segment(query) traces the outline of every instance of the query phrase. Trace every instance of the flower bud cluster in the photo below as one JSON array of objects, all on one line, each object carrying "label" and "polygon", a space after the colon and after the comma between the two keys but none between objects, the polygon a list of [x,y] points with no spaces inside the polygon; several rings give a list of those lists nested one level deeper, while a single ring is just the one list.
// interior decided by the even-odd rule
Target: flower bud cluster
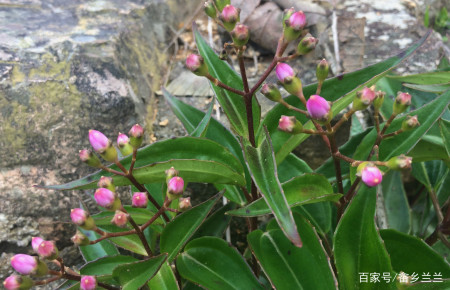
[{"label": "flower bud cluster", "polygon": [[[95,130],[89,130],[89,141],[94,151],[100,155],[105,160],[111,162],[116,162],[118,159],[118,154],[116,149],[113,145],[111,140],[106,137],[102,132]],[[133,151],[138,149],[142,145],[144,129],[140,125],[136,124],[129,130],[129,136],[120,132],[117,139],[117,146],[123,156],[130,155]],[[101,168],[102,165],[100,160],[90,149],[84,149],[79,152],[80,160],[92,167]]]}]

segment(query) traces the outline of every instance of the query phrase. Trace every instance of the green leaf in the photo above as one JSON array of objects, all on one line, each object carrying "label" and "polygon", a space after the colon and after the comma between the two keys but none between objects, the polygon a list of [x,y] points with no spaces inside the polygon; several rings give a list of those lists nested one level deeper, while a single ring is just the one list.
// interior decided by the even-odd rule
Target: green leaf
[{"label": "green leaf", "polygon": [[208,217],[202,225],[198,229],[192,238],[192,239],[199,238],[205,236],[211,236],[222,237],[229,224],[231,220],[231,216],[225,214],[226,212],[235,209],[236,205],[232,203],[228,203],[223,206]]},{"label": "green leaf", "polygon": [[257,187],[281,228],[286,235],[296,246],[301,247],[301,240],[298,234],[294,220],[288,203],[278,178],[276,166],[269,134],[266,130],[266,138],[263,139],[258,148],[254,148],[247,140],[243,140],[243,149],[248,168]]},{"label": "green leaf", "polygon": [[374,219],[376,204],[376,192],[375,188],[369,188],[362,186],[345,211],[336,229],[334,240],[334,245],[335,261],[338,274],[340,289],[392,289],[393,285],[382,283],[359,283],[359,273],[380,273],[389,272],[393,277],[393,272],[391,266],[389,257],[376,228]]},{"label": "green leaf", "polygon": [[412,290],[433,290],[450,289],[450,279],[446,279],[445,281],[443,278],[442,282],[432,282],[434,283],[425,282],[415,283],[410,286],[406,286],[405,289]]},{"label": "green leaf", "polygon": [[387,218],[389,228],[395,229],[405,233],[409,233],[411,226],[411,212],[405,190],[403,184],[400,172],[396,171],[391,171],[383,177],[382,186],[383,195],[384,199]]},{"label": "green leaf", "polygon": [[121,290],[133,290],[138,289],[145,284],[154,276],[166,260],[167,258],[167,254],[161,254],[161,255],[153,257],[149,259],[140,261],[121,265],[113,269],[113,276],[115,280],[119,282],[122,287]]},{"label": "green leaf", "polygon": [[[232,69],[229,66],[226,62],[222,61],[208,45],[197,30],[195,29],[194,33],[197,46],[209,70],[209,73],[223,83],[236,89],[243,91],[243,86],[241,77]],[[232,127],[237,134],[241,136],[248,136],[248,128],[247,123],[246,108],[243,96],[237,95],[214,85],[211,85],[214,91],[220,104],[228,118]],[[254,95],[252,98],[252,106],[254,129],[259,126],[261,111],[260,107]]]},{"label": "green leaf", "polygon": [[113,269],[117,266],[138,261],[138,259],[130,256],[117,255],[115,256],[107,256],[90,262],[82,266],[80,270],[80,274],[85,275],[96,275],[94,276],[103,275],[112,275]]},{"label": "green leaf", "polygon": [[[122,236],[109,238],[109,241],[120,247],[141,255],[147,256],[147,253],[142,243],[137,234],[133,234],[129,235]],[[133,229],[131,228],[120,228],[114,225],[110,224],[111,225],[97,225],[99,229],[109,233],[117,233]]]},{"label": "green leaf", "polygon": [[393,75],[388,75],[387,77],[404,83],[408,83],[424,85],[443,84],[445,84],[449,82],[449,76],[447,72],[429,72],[425,73],[415,74],[403,76]]},{"label": "green leaf", "polygon": [[192,241],[187,244],[183,253],[176,259],[176,265],[180,275],[184,278],[199,284],[206,289],[224,290],[235,289],[262,289],[262,288],[239,252],[225,241],[215,237],[203,237]]},{"label": "green leaf", "polygon": [[[327,234],[330,230],[332,225],[332,210],[330,202],[319,202],[317,203],[312,203],[293,208],[292,210],[294,214],[296,213],[306,218],[315,228],[317,232],[323,236]],[[337,201],[342,195],[337,193],[334,201]]]},{"label": "green leaf", "polygon": [[381,230],[380,235],[384,242],[391,259],[392,266],[394,271],[398,272],[402,271],[410,275],[414,273],[421,275],[424,273],[442,273],[442,278],[445,279],[450,277],[450,266],[444,259],[422,240],[416,237],[405,234],[391,229]]},{"label": "green leaf", "polygon": [[177,290],[179,289],[178,284],[176,280],[176,278],[169,264],[166,261],[161,267],[154,277],[148,282],[148,285],[149,289],[154,290]]},{"label": "green leaf", "polygon": [[223,192],[221,192],[216,195],[205,202],[197,206],[178,216],[165,227],[160,239],[160,244],[161,252],[165,252],[168,253],[168,261],[171,262],[189,239],[193,235],[203,222],[214,206],[223,194]]},{"label": "green leaf", "polygon": [[[166,177],[165,171],[171,167],[176,168],[185,181],[190,182],[220,183],[242,185],[246,184],[243,175],[243,167],[239,160],[224,147],[216,142],[206,139],[191,137],[180,137],[156,142],[143,148],[138,151],[136,164],[133,174],[137,181],[142,184],[157,182],[165,182]],[[83,189],[96,188],[98,180],[102,176],[112,176],[112,174],[102,170],[78,180],[61,185],[49,186],[45,186],[42,188],[58,190]],[[116,186],[130,185],[130,181],[122,176],[113,176],[114,182]],[[121,160],[124,167],[128,168],[131,161],[131,155]],[[109,167],[118,171],[117,166],[113,165]]]},{"label": "green leaf", "polygon": [[277,168],[280,182],[285,182],[292,178],[293,178],[297,176],[302,175],[305,173],[310,173],[313,171],[306,162],[301,159],[295,155],[291,153],[285,159]]},{"label": "green leaf", "polygon": [[404,83],[403,86],[412,89],[425,92],[438,93],[442,93],[449,89],[450,87],[450,83],[441,84],[427,85],[420,85]]},{"label": "green leaf", "polygon": [[[197,123],[201,122],[206,117],[205,113],[179,100],[163,89],[164,96],[171,107],[173,111],[183,124],[190,135],[193,132]],[[229,149],[231,153],[239,159],[242,165],[245,165],[245,163],[240,145],[234,135],[225,127],[219,122],[213,118],[210,118],[208,128],[205,137],[218,143]],[[216,186],[218,190],[226,189],[224,196],[232,201],[242,205],[246,203],[246,199],[242,191],[231,185],[220,185]],[[250,184],[250,178],[247,169],[245,168],[245,176],[247,176],[246,184]]]},{"label": "green leaf", "polygon": [[[318,202],[329,201],[338,201],[342,195],[340,194],[333,194],[333,190],[330,184],[326,178],[317,174],[304,174],[304,175],[296,177],[282,184],[282,188],[288,204],[291,207],[295,207],[301,205]],[[248,217],[264,215],[272,212],[271,210],[263,198],[261,198],[244,207],[227,212],[230,215]]]},{"label": "green leaf", "polygon": [[[208,127],[210,123],[214,104],[215,102],[215,98],[213,98],[208,109],[206,113],[204,113],[178,100],[173,96],[163,87],[162,90],[164,96],[166,100],[169,104],[172,110],[179,120],[182,122],[190,136],[197,137],[205,137],[206,132],[208,131]],[[193,110],[194,116],[190,116]],[[203,117],[200,116],[203,115]]]},{"label": "green leaf", "polygon": [[[88,262],[107,256],[119,255],[119,252],[116,247],[107,240],[103,240],[95,244],[84,246],[79,247],[81,253],[85,261]],[[88,231],[80,228],[78,228],[81,232],[85,234],[91,241],[100,238],[100,235],[92,231]]]},{"label": "green leaf", "polygon": [[[345,74],[326,80],[323,85],[321,96],[328,100],[334,102],[332,108],[333,114],[335,115],[351,103],[356,92],[365,86],[370,86],[375,83],[383,76],[399,64],[419,47],[424,43],[429,34],[428,32],[425,36],[414,44],[408,49],[393,57],[379,63],[360,70]],[[267,126],[270,133],[276,154],[277,164],[280,164],[289,153],[302,142],[311,135],[305,134],[291,135],[277,130],[278,125],[278,121],[281,115],[295,115],[299,121],[303,123],[305,129],[312,129],[313,125],[304,115],[292,112],[282,105],[278,104],[267,113],[265,118],[258,130],[258,140],[264,137],[263,126]],[[295,96],[290,96],[284,99],[290,104],[299,108],[303,108],[299,99]],[[317,84],[314,84],[304,87],[304,95],[308,97],[316,92]]]},{"label": "green leaf", "polygon": [[[410,131],[404,132],[396,136],[383,140],[379,147],[379,161],[386,161],[395,156],[408,153],[420,139],[432,126],[445,111],[450,99],[450,91],[449,91],[423,107],[410,113],[412,116],[417,115],[420,123],[420,126]],[[370,152],[375,141],[377,133],[374,127],[371,132],[367,134],[361,143],[357,148],[353,157],[353,159],[360,160],[365,160]],[[394,120],[386,133],[393,132],[401,128],[401,125],[406,116],[394,119]],[[355,179],[356,168],[353,167],[350,169],[352,181]]]},{"label": "green leaf", "polygon": [[448,156],[450,156],[450,121],[444,120],[445,119],[440,119],[439,122],[439,126],[442,138],[444,142],[443,143],[444,145]]},{"label": "green leaf", "polygon": [[331,266],[317,235],[312,226],[303,218],[297,214],[294,217],[304,244],[302,248],[295,247],[285,236],[281,230],[271,230],[263,233],[261,230],[254,231],[248,235],[248,240],[252,250],[262,267],[267,277],[271,282],[274,289],[335,289],[337,286],[337,282],[332,271]]}]

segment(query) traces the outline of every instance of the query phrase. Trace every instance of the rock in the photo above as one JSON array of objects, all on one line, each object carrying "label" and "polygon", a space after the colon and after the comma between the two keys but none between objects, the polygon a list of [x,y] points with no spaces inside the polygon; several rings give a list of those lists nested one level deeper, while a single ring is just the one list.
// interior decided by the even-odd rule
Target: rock
[{"label": "rock", "polygon": [[[90,1],[46,0],[11,0],[0,3],[0,121],[0,197],[2,201],[0,205],[0,252],[30,252],[29,244],[32,236],[41,235],[44,239],[55,239],[59,248],[71,245],[69,238],[75,230],[69,223],[69,209],[77,206],[87,195],[74,192],[55,192],[34,189],[33,185],[59,184],[72,180],[92,171],[78,161],[78,150],[89,146],[87,136],[89,129],[94,128],[102,131],[112,139],[120,132],[127,132],[134,123],[142,123],[151,132],[154,109],[154,92],[159,90],[161,80],[166,70],[169,54],[166,50],[174,31],[178,30],[200,6],[200,0],[190,1],[188,6],[181,0],[160,1],[154,0],[104,0]],[[8,268],[7,272],[0,271],[0,281],[12,270]]]}]

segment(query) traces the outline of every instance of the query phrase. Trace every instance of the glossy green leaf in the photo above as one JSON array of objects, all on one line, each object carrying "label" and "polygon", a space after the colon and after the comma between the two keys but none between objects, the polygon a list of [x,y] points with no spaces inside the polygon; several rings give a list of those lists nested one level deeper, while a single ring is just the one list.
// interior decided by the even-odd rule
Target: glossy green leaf
[{"label": "glossy green leaf", "polygon": [[[330,231],[332,224],[332,207],[331,202],[325,201],[326,202],[311,203],[296,207],[292,209],[293,213],[299,214],[306,218],[315,228],[318,233],[322,235],[326,234]],[[343,195],[339,194],[333,194],[336,199],[332,201],[336,201]]]},{"label": "glossy green leaf", "polygon": [[359,277],[359,273],[382,273],[389,272],[393,278],[394,275],[391,266],[389,256],[385,248],[377,230],[374,219],[376,204],[376,192],[375,188],[368,188],[363,185],[350,203],[343,215],[336,229],[334,240],[334,246],[335,262],[338,274],[340,289],[393,289],[394,285],[383,283],[360,283]]},{"label": "glossy green leaf", "polygon": [[85,275],[96,275],[94,276],[103,275],[107,275],[112,274],[114,268],[117,266],[138,261],[139,260],[135,258],[130,256],[118,255],[114,256],[107,256],[90,262],[82,266],[80,270],[80,274]]},{"label": "glossy green leaf", "polygon": [[[296,177],[282,184],[282,188],[287,201],[290,207],[294,207],[306,204],[327,201],[338,201],[342,195],[340,194],[333,194],[333,190],[327,179],[321,175],[315,174],[304,174],[304,175]],[[268,214],[272,212],[271,210],[263,198],[261,198],[244,207],[231,211],[227,212],[227,214],[237,216],[244,216],[248,217]]]},{"label": "glossy green leaf", "polygon": [[425,92],[438,93],[442,93],[449,89],[450,87],[450,83],[441,84],[427,85],[421,85],[405,83],[402,85],[404,86],[411,89],[412,89]]},{"label": "glossy green leaf", "polygon": [[166,100],[169,104],[172,110],[179,120],[182,122],[190,136],[197,137],[205,137],[208,127],[210,123],[215,99],[213,98],[208,109],[206,113],[201,112],[204,117],[196,119],[201,116],[198,113],[197,116],[190,116],[191,111],[196,111],[200,112],[200,111],[178,100],[173,96],[163,87],[162,90],[164,96]]},{"label": "glossy green leaf", "polygon": [[394,271],[398,272],[402,271],[410,275],[414,273],[421,275],[424,273],[441,273],[443,279],[450,277],[450,266],[444,259],[422,240],[416,237],[405,234],[391,229],[381,230],[380,235],[384,242],[391,259],[392,266]]},{"label": "glossy green leaf", "polygon": [[[157,182],[164,182],[166,178],[165,171],[171,167],[176,168],[185,181],[190,182],[223,183],[228,184],[245,185],[245,180],[243,174],[243,167],[239,160],[223,146],[213,141],[201,138],[189,137],[180,137],[156,142],[143,148],[138,151],[136,164],[133,174],[137,181],[142,184]],[[101,176],[111,176],[112,174],[102,170],[78,180],[61,185],[49,186],[45,186],[42,188],[60,190],[95,188],[98,181]],[[120,186],[130,184],[129,180],[121,176],[113,176],[115,185]],[[121,159],[121,162],[127,169],[131,161],[131,156]],[[109,167],[118,171],[117,166],[113,165]]]},{"label": "glossy green leaf", "polygon": [[448,83],[449,81],[449,77],[448,72],[429,72],[425,73],[415,74],[403,76],[391,75],[387,76],[387,77],[401,82],[425,85],[440,84]]},{"label": "glossy green leaf", "polygon": [[243,258],[236,249],[232,247],[224,240],[214,237],[203,237],[192,241],[187,244],[183,253],[179,255],[176,261],[176,265],[180,275],[184,278],[199,284],[206,289],[224,290],[235,289],[262,289],[256,278]]},{"label": "glossy green leaf", "polygon": [[301,247],[301,240],[298,234],[291,210],[287,201],[282,187],[278,179],[278,175],[269,134],[266,130],[266,138],[262,140],[258,148],[254,148],[248,141],[243,140],[243,149],[248,168],[257,187],[281,228],[286,235],[296,246]]},{"label": "glossy green leaf", "polygon": [[[410,113],[409,115],[417,116],[420,123],[420,126],[410,131],[404,132],[396,136],[383,140],[379,147],[379,160],[384,161],[388,160],[392,157],[408,153],[420,139],[432,126],[445,111],[450,99],[450,91],[449,91],[423,107]],[[353,158],[357,160],[366,160],[367,157],[375,141],[377,132],[374,127],[371,132],[367,134],[361,143],[357,148]],[[406,117],[406,116],[395,118],[386,133],[391,133],[401,128],[401,123]],[[356,168],[353,167],[350,169],[352,181],[355,178]]]},{"label": "glossy green leaf", "polygon": [[[223,83],[236,89],[243,91],[243,84],[241,78],[226,62],[222,61],[208,45],[196,29],[194,32],[196,43],[200,53],[209,69],[209,73]],[[228,118],[232,127],[237,134],[241,136],[248,136],[248,132],[247,119],[244,98],[241,96],[230,92],[214,85],[212,87],[220,104]],[[252,106],[254,128],[258,128],[261,114],[260,107],[255,97],[253,97]]]},{"label": "glossy green leaf", "polygon": [[442,138],[444,141],[443,143],[446,150],[448,156],[450,156],[450,121],[444,120],[445,119],[440,119],[439,122],[439,126]]},{"label": "glossy green leaf", "polygon": [[[128,235],[116,237],[109,238],[109,241],[120,247],[141,255],[147,256],[147,253],[139,237],[135,234],[131,234],[133,235]],[[110,224],[111,225],[97,225],[98,228],[106,232],[111,233],[117,233],[133,229],[130,225],[129,228],[120,228],[114,225]]]},{"label": "glossy green leaf", "polygon": [[264,233],[260,230],[254,231],[248,235],[248,240],[253,252],[257,258],[268,278],[275,289],[335,289],[337,285],[329,260],[320,242],[317,234],[309,223],[303,218],[299,214],[294,215],[300,235],[303,241],[303,248],[295,247],[285,236],[281,230],[270,230]]},{"label": "glossy green leaf", "polygon": [[145,284],[156,274],[167,258],[167,254],[161,254],[161,255],[153,257],[149,259],[131,263],[121,265],[114,268],[113,272],[113,276],[115,280],[119,282],[122,287],[121,290],[134,290],[138,289]]},{"label": "glossy green leaf", "polygon": [[[210,118],[208,128],[205,137],[218,143],[225,147],[240,160],[243,166],[245,163],[240,145],[234,135],[225,127],[219,122],[213,118]],[[195,129],[195,125],[202,121],[206,117],[205,113],[179,100],[166,91],[164,90],[164,96],[176,115],[183,124],[189,134],[191,134]],[[217,189],[220,190],[226,189],[225,195],[229,200],[242,205],[246,203],[245,197],[241,190],[240,190],[234,186],[228,185],[216,185]],[[250,178],[247,173],[247,169],[245,168],[247,179],[247,184],[250,184]]]},{"label": "glossy green leaf", "polygon": [[[323,85],[321,96],[333,102],[332,110],[334,115],[338,113],[352,102],[354,96],[358,90],[365,86],[370,86],[375,83],[383,76],[403,61],[407,57],[413,53],[416,49],[422,45],[428,36],[427,34],[409,48],[397,55],[379,63],[360,70],[345,74],[326,80]],[[312,124],[304,115],[292,112],[282,105],[278,104],[268,112],[258,131],[258,139],[264,137],[263,126],[267,126],[270,133],[276,154],[277,164],[280,164],[289,153],[302,142],[311,135],[305,134],[291,135],[277,130],[278,125],[278,121],[281,115],[295,115],[304,125],[305,130],[313,128]],[[303,108],[299,100],[296,96],[290,96],[284,100],[290,104],[299,108]],[[314,84],[304,87],[304,95],[308,97],[316,92],[317,84]]]},{"label": "glossy green leaf", "polygon": [[294,177],[305,174],[306,173],[310,173],[313,171],[306,162],[301,159],[295,155],[291,153],[285,159],[277,168],[280,182],[285,182]]},{"label": "glossy green leaf", "polygon": [[418,163],[414,163],[413,166],[412,175],[428,189],[428,191],[432,191],[436,192],[440,185],[444,180],[450,169],[442,162],[435,160],[436,161],[431,161]]},{"label": "glossy green leaf", "polygon": [[179,289],[177,281],[175,276],[169,264],[166,261],[161,267],[154,277],[148,282],[148,285],[149,289],[154,290],[177,290]]},{"label": "glossy green leaf", "polygon": [[400,172],[396,171],[392,171],[383,176],[382,187],[383,195],[384,199],[387,218],[389,228],[395,229],[405,233],[409,233],[411,226],[411,212],[405,190],[403,184]]},{"label": "glossy green leaf", "polygon": [[[443,160],[450,163],[450,157],[447,152],[443,144],[436,144],[435,142],[431,142],[424,138],[420,140],[408,154],[408,156],[412,157],[414,162],[421,162],[433,160]],[[427,135],[423,136],[426,137]]]},{"label": "glossy green leaf", "polygon": [[[81,253],[85,261],[88,262],[107,256],[119,255],[119,252],[116,247],[107,240],[103,240],[95,244],[84,246],[79,247]],[[79,230],[87,236],[91,241],[100,238],[100,235],[93,231],[89,231],[79,228]]]},{"label": "glossy green leaf", "polygon": [[232,203],[228,203],[223,206],[208,217],[202,225],[198,229],[192,238],[192,239],[199,238],[205,236],[211,236],[222,237],[229,224],[231,220],[231,216],[225,214],[226,212],[235,209],[236,205]]},{"label": "glossy green leaf", "polygon": [[164,252],[168,253],[168,261],[171,262],[204,221],[214,206],[221,197],[223,193],[223,191],[203,203],[185,212],[178,216],[164,228],[163,232],[160,239],[160,244],[161,252]]}]

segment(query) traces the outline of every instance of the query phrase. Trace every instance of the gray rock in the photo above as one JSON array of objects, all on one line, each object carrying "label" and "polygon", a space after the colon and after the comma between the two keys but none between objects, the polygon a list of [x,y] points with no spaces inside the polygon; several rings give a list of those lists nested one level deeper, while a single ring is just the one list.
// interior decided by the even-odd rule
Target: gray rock
[{"label": "gray rock", "polygon": [[[169,53],[165,51],[175,31],[199,8],[200,0],[191,1],[186,6],[184,1],[132,0],[71,1],[65,0],[11,0],[0,3],[0,136],[0,199],[0,249],[3,261],[13,253],[30,251],[29,244],[32,236],[39,235],[46,239],[54,239],[60,249],[71,245],[70,238],[75,229],[69,222],[69,210],[86,198],[85,193],[71,192],[55,192],[34,189],[33,185],[44,185],[64,183],[92,171],[78,160],[78,150],[89,146],[87,136],[89,128],[101,130],[112,139],[120,132],[127,132],[134,123],[144,124],[151,132],[155,90],[159,90],[161,80],[167,68]],[[0,281],[12,271],[10,267],[0,271]]]}]

